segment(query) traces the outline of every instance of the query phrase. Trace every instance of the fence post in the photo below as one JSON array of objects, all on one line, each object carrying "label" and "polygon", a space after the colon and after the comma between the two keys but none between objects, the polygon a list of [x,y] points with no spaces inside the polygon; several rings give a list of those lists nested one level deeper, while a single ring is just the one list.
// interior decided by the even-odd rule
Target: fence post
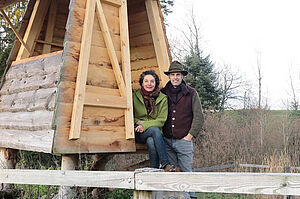
[{"label": "fence post", "polygon": [[[152,191],[136,190],[134,192],[133,199],[150,199],[154,198],[152,196]],[[148,172],[163,172],[163,169],[149,168],[140,168],[135,170],[135,176],[137,173]],[[135,184],[138,183],[140,182],[135,182]]]},{"label": "fence post", "polygon": [[[284,171],[282,172],[287,173],[291,173],[291,169],[288,165],[287,167],[284,167]],[[287,195],[286,196],[285,194],[284,199],[293,199],[293,196]]]}]

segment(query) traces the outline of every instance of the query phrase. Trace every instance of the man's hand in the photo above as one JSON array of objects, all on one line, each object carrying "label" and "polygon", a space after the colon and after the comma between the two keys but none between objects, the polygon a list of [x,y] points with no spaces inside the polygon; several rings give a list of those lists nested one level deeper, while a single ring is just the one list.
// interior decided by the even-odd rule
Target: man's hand
[{"label": "man's hand", "polygon": [[142,125],[138,125],[135,129],[135,132],[139,132],[140,133],[144,132],[144,129]]},{"label": "man's hand", "polygon": [[186,141],[191,141],[193,137],[189,132],[183,139],[188,140]]},{"label": "man's hand", "polygon": [[140,125],[141,124],[145,122],[143,121],[137,121],[136,124]]}]

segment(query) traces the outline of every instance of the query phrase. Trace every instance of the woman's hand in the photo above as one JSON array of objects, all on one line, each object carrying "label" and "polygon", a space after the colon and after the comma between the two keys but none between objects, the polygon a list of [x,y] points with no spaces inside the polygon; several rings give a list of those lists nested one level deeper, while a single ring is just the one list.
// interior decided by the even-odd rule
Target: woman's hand
[{"label": "woman's hand", "polygon": [[143,121],[137,121],[136,124],[140,125],[141,124],[145,122]]},{"label": "woman's hand", "polygon": [[135,132],[139,132],[140,133],[144,132],[144,127],[142,125],[138,125],[135,129]]}]

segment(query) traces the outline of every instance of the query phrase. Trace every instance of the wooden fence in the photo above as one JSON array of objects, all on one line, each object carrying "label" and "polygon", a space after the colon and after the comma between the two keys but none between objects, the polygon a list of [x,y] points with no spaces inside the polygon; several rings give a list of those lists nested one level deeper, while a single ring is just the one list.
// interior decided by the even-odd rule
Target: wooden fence
[{"label": "wooden fence", "polygon": [[300,195],[300,174],[284,173],[253,173],[207,172],[131,172],[109,171],[86,171],[40,170],[29,170],[7,169],[2,169],[0,172],[0,183],[44,185],[58,185],[69,186],[92,187],[117,188],[140,190],[181,191],[225,193],[258,194],[285,195]]}]

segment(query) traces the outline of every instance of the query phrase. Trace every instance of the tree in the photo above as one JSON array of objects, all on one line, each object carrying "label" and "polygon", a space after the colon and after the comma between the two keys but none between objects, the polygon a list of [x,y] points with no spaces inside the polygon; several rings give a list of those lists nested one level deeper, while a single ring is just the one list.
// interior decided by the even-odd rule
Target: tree
[{"label": "tree", "polygon": [[220,96],[221,92],[220,91],[217,87],[217,80],[215,72],[213,70],[214,64],[210,61],[210,57],[209,56],[203,57],[200,53],[200,56],[199,56],[195,54],[192,54],[185,57],[185,65],[186,69],[189,73],[187,77],[186,76],[186,81],[193,87],[196,89],[199,95],[204,109],[214,108],[215,109],[219,109],[220,107]]},{"label": "tree", "polygon": [[200,47],[200,28],[197,24],[196,20],[192,10],[190,18],[190,22],[186,24],[188,28],[188,33],[184,32],[183,33],[185,40],[186,49],[186,54],[183,60],[186,69],[189,73],[185,80],[193,87],[196,89],[199,95],[204,109],[214,108],[215,109],[219,109],[220,99],[220,91],[217,87],[217,76],[214,70],[214,63],[210,59],[210,55],[204,56],[204,54]]},{"label": "tree", "polygon": [[[1,77],[6,66],[6,61],[8,57],[14,41],[15,39],[15,35],[13,31],[7,22],[1,14],[0,16],[0,77]],[[9,18],[13,25],[17,28],[19,27],[24,11],[25,11],[28,0],[24,1],[21,1],[6,7],[4,11]]]},{"label": "tree", "polygon": [[174,4],[174,0],[160,0],[161,7],[163,12],[163,14],[167,15],[172,12],[171,9],[171,8]]},{"label": "tree", "polygon": [[220,108],[222,111],[229,108],[233,108],[231,103],[234,99],[235,101],[234,105],[238,105],[239,103],[243,103],[244,108],[246,107],[246,103],[247,95],[250,91],[250,88],[247,82],[243,79],[241,74],[238,71],[234,72],[233,71],[229,65],[224,64],[221,70],[219,71],[218,76],[218,86],[220,89],[221,95],[220,104]]}]

